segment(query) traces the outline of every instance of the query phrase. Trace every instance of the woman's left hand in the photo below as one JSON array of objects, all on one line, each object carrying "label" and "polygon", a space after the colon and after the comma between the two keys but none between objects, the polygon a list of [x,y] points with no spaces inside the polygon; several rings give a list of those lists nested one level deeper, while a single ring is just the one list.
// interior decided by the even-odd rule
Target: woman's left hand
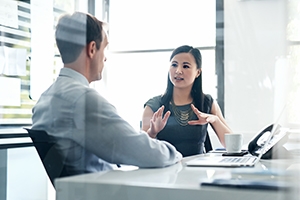
[{"label": "woman's left hand", "polygon": [[198,118],[198,120],[192,120],[187,123],[190,125],[203,125],[209,123],[213,123],[218,120],[218,117],[215,115],[205,113],[201,112],[192,104],[191,103],[191,107],[193,111],[196,115]]}]

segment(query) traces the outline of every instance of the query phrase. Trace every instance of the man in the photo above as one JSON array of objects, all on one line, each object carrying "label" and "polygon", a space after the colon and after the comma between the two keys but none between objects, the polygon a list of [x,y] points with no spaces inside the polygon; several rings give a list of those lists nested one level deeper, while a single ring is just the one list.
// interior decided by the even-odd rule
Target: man
[{"label": "man", "polygon": [[[106,33],[103,28],[104,24],[91,15],[78,12],[73,13],[75,14],[62,16],[59,21],[55,33],[57,45],[64,65],[56,81],[43,93],[33,109],[33,113],[32,120],[33,124],[32,129],[45,130],[48,134],[57,138],[57,147],[60,151],[66,160],[65,164],[71,174],[77,174],[93,172],[112,169],[112,164],[117,164],[134,165],[142,168],[147,167],[163,167],[174,164],[182,159],[182,155],[169,143],[150,138],[145,132],[138,132],[119,116],[115,108],[95,90],[88,86],[93,81],[100,80],[106,58],[104,54],[104,50],[108,44],[108,39]],[[159,112],[152,120],[156,118],[164,123],[166,123]]]}]

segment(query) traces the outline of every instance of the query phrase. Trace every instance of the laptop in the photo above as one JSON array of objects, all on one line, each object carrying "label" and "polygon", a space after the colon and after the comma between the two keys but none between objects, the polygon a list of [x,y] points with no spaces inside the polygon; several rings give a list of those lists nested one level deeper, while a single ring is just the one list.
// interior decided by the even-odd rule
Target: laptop
[{"label": "laptop", "polygon": [[263,143],[258,155],[257,156],[251,155],[247,155],[240,157],[228,156],[224,157],[219,155],[213,154],[205,155],[194,158],[186,162],[186,166],[195,167],[254,167],[260,160],[263,155],[268,149],[271,139],[275,134],[279,125],[279,120],[283,115],[286,106],[284,106],[278,117],[278,118],[274,124],[272,129],[270,133],[264,143]]}]

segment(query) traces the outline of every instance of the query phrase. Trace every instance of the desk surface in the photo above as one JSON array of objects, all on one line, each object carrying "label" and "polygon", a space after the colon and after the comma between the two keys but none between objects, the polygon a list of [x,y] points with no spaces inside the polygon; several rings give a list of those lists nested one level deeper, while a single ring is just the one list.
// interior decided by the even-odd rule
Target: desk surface
[{"label": "desk surface", "polygon": [[[120,200],[139,199],[145,200],[162,199],[166,200],[199,199],[269,199],[275,200],[276,199],[295,199],[299,200],[299,177],[300,159],[284,160],[264,160],[259,163],[253,168],[233,168],[199,167],[186,167],[185,162],[194,157],[186,157],[181,162],[169,167],[156,169],[143,169],[133,168],[129,170],[127,166],[124,170],[116,170],[76,176],[57,179],[56,184],[56,196],[57,200],[63,200],[86,199],[92,200],[97,199],[107,199],[111,200],[116,199]],[[231,188],[200,186],[201,180],[222,177],[236,176],[237,178],[246,177],[249,172],[251,173],[251,179],[263,179],[276,181],[278,179],[287,183],[296,182],[295,186],[289,191],[278,191]],[[261,171],[282,172],[292,172],[293,176],[288,176],[282,175],[278,176],[264,175],[266,176],[253,175],[253,172],[263,172]]]}]

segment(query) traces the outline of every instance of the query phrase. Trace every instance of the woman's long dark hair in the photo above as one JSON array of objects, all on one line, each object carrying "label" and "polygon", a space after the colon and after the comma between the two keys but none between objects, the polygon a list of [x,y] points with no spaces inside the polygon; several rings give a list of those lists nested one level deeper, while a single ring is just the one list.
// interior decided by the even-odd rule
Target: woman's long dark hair
[{"label": "woman's long dark hair", "polygon": [[[192,87],[191,94],[192,97],[194,101],[194,105],[201,111],[203,111],[204,98],[204,94],[202,88],[202,71],[200,74],[195,80]],[[184,45],[175,49],[172,54],[170,58],[170,62],[172,60],[175,55],[182,53],[188,53],[192,54],[196,62],[197,68],[197,69],[201,69],[202,67],[202,57],[200,52],[199,49],[193,48],[192,46]],[[162,102],[161,102],[165,107],[164,113],[165,112],[169,110],[169,105],[173,95],[173,84],[170,80],[169,75],[168,73],[168,77],[167,88],[165,92],[162,96]]]}]

